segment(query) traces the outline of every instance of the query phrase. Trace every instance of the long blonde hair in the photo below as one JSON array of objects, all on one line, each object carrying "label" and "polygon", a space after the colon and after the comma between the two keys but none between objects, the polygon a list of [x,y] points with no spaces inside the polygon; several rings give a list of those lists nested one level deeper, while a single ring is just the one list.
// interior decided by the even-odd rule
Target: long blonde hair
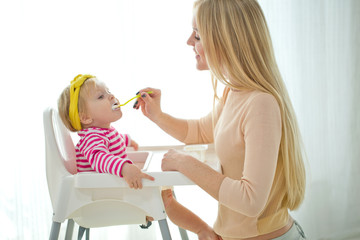
[{"label": "long blonde hair", "polygon": [[269,93],[275,97],[280,107],[282,123],[282,133],[278,161],[279,178],[285,178],[286,194],[283,203],[291,210],[298,208],[304,198],[306,181],[301,138],[295,114],[286,88],[281,76],[274,56],[272,44],[266,21],[260,6],[256,0],[199,0],[194,3],[195,18],[208,65],[212,76],[215,98],[217,82],[221,82],[229,88],[238,89],[251,89]]}]

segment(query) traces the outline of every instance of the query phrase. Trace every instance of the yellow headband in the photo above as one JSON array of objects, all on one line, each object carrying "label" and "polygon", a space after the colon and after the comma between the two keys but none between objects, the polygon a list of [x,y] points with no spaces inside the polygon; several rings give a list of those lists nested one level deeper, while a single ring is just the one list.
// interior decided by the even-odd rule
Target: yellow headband
[{"label": "yellow headband", "polygon": [[95,78],[95,76],[89,75],[85,75],[79,74],[71,81],[70,90],[70,96],[69,117],[72,125],[74,129],[79,130],[77,131],[81,130],[81,124],[79,115],[78,110],[78,103],[80,88],[85,81],[86,80],[90,78]]}]

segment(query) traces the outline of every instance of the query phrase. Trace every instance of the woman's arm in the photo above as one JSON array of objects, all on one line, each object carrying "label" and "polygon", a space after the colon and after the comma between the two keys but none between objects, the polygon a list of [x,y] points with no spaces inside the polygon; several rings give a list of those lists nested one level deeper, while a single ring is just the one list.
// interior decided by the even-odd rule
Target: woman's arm
[{"label": "woman's arm", "polygon": [[[147,88],[140,91],[142,97],[138,99],[134,106],[135,109],[139,109],[141,106],[142,113],[156,124],[164,131],[173,137],[182,142],[186,144],[213,143],[213,120],[217,121],[217,118],[221,111],[223,106],[223,101],[221,101],[216,105],[214,115],[211,111],[208,115],[196,120],[186,120],[173,117],[166,113],[162,112],[160,105],[161,92],[159,89]],[[152,91],[151,95],[147,93],[148,91]]]},{"label": "woman's arm", "polygon": [[177,118],[173,117],[170,115],[165,113],[161,113],[161,116],[154,121],[155,125],[156,124],[164,131],[168,134],[180,141],[183,142],[187,134],[188,129],[188,125],[187,120]]},{"label": "woman's arm", "polygon": [[164,156],[162,162],[162,171],[178,171],[186,176],[196,184],[217,200],[219,200],[219,191],[221,184],[225,177],[225,176],[218,172],[213,169],[207,165],[199,161],[191,156],[187,155],[173,149],[170,149]]}]

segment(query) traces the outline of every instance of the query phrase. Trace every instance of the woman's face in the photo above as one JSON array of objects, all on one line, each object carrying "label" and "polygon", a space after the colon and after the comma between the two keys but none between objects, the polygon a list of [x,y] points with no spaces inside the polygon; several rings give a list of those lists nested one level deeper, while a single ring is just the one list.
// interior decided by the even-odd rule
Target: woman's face
[{"label": "woman's face", "polygon": [[199,70],[209,70],[202,45],[198,31],[195,18],[194,16],[192,21],[193,31],[191,35],[187,41],[187,43],[189,46],[193,46],[193,49],[196,55],[195,57],[197,62],[196,67]]}]

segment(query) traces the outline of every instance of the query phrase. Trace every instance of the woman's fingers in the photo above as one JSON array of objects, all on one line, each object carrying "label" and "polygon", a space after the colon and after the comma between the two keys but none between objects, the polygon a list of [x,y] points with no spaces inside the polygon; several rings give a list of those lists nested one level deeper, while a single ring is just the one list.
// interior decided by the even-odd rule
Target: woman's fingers
[{"label": "woman's fingers", "polygon": [[[139,109],[140,105],[141,107],[141,102],[143,102],[143,96],[150,96],[151,98],[153,97],[157,97],[161,96],[161,91],[158,89],[148,87],[148,88],[141,89],[141,90],[136,93],[136,95],[139,95],[139,93],[141,97],[137,99],[133,106],[134,109]],[[148,93],[146,93],[151,91],[153,93],[149,94]]]},{"label": "woman's fingers", "polygon": [[138,101],[137,99],[133,106],[133,108],[137,108]]},{"label": "woman's fingers", "polygon": [[159,89],[147,88],[143,90],[152,90],[152,93],[148,93],[148,91],[139,91],[140,96],[137,100],[137,104],[134,104],[134,108],[137,109],[141,108],[143,114],[151,120],[155,122],[160,117],[162,113],[160,103],[161,96],[161,92]]},{"label": "woman's fingers", "polygon": [[141,94],[149,92],[151,91],[153,93],[150,93],[150,96],[153,97],[157,97],[161,96],[161,91],[162,90],[148,87],[143,89],[142,89],[136,94],[140,94],[143,95]]}]

